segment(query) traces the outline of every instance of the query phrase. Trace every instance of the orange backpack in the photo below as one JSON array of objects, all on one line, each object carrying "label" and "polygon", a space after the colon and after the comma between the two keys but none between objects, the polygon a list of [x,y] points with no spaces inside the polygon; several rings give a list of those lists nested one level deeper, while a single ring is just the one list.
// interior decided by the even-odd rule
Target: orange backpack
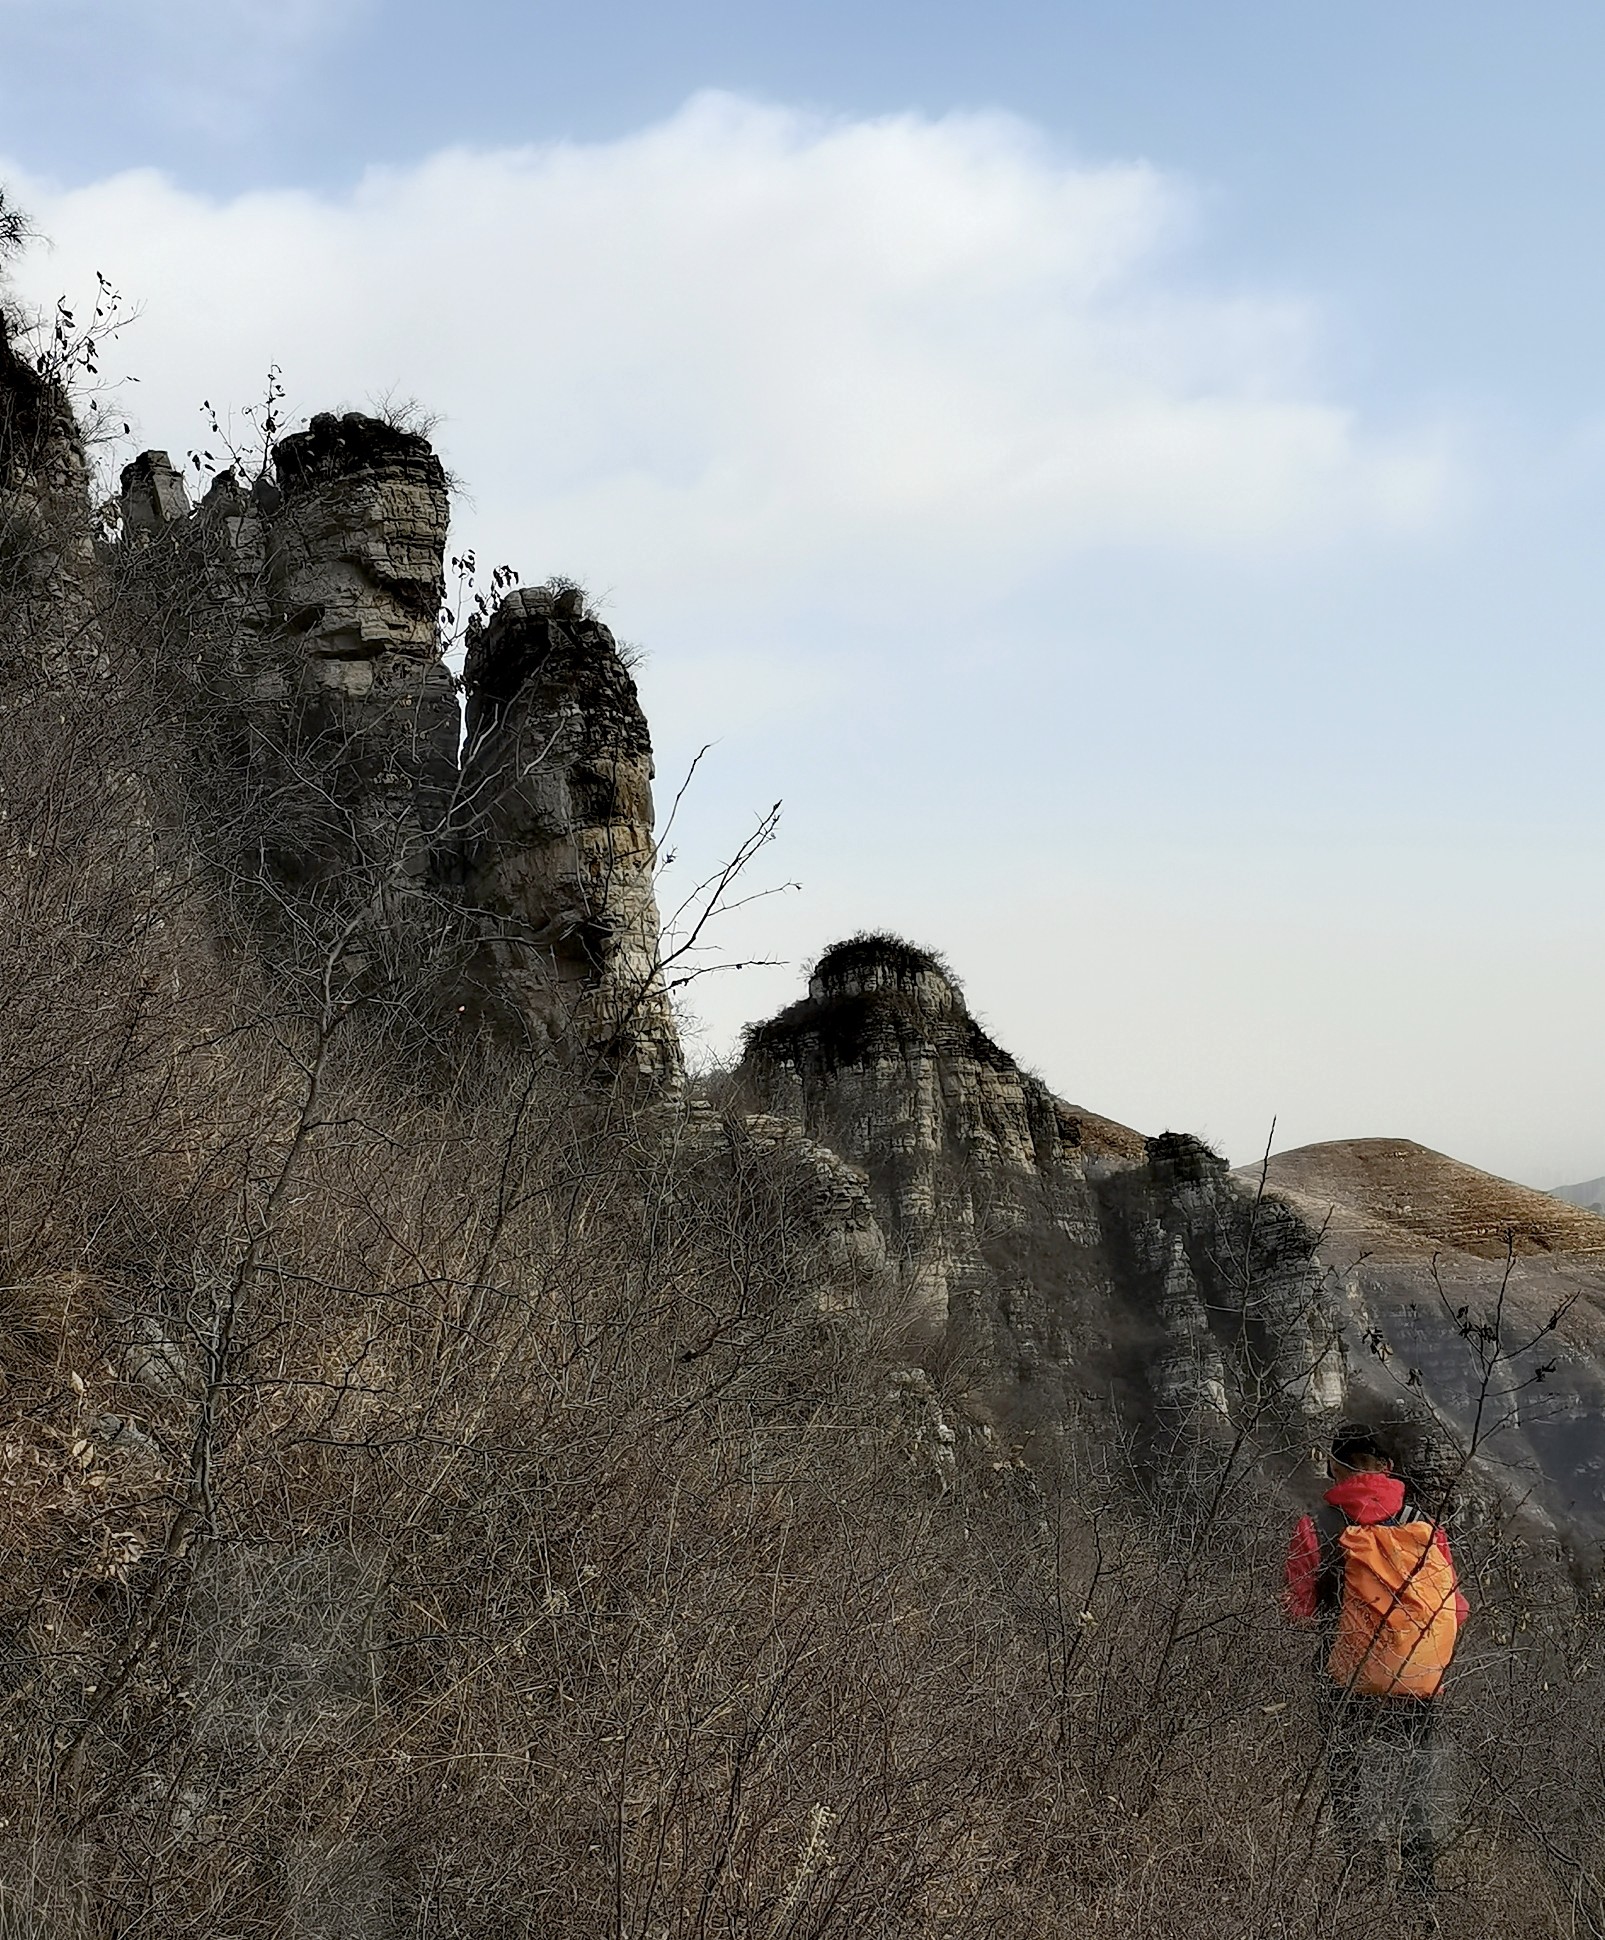
[{"label": "orange backpack", "polygon": [[1435,1543],[1436,1526],[1422,1519],[1369,1525],[1347,1524],[1337,1538],[1343,1554],[1343,1584],[1336,1636],[1328,1663],[1329,1674],[1346,1689],[1374,1697],[1429,1698],[1437,1695],[1456,1644],[1458,1628],[1453,1567]]}]

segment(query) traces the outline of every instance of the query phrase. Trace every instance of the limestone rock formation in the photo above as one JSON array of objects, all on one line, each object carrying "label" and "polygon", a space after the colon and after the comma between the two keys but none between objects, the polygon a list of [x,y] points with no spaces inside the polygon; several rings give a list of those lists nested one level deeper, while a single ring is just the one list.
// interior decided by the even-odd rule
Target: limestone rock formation
[{"label": "limestone rock formation", "polygon": [[929,1343],[944,1342],[976,1361],[980,1405],[1030,1428],[1050,1428],[1077,1399],[1105,1407],[1113,1397],[1132,1420],[1218,1423],[1233,1414],[1267,1433],[1336,1408],[1344,1394],[1332,1288],[1311,1255],[1311,1234],[1288,1208],[1262,1206],[1199,1141],[1168,1134],[1150,1140],[1104,1116],[1064,1103],[995,1044],[970,1015],[956,980],[936,956],[889,936],[862,936],[824,953],[804,999],[751,1031],[738,1077],[754,1105],[793,1120],[864,1169]]},{"label": "limestone rock formation", "polygon": [[120,480],[120,502],[124,535],[134,545],[150,543],[187,518],[191,510],[185,480],[165,451],[147,450],[122,469]]},{"label": "limestone rock formation", "polygon": [[516,1016],[537,1042],[574,1045],[653,1079],[676,1080],[680,1072],[678,1041],[660,966],[659,920],[655,897],[651,742],[634,684],[608,629],[588,613],[578,589],[559,585],[512,591],[470,642],[466,667],[466,738],[461,792],[465,894],[487,930],[485,983],[492,1002]]},{"label": "limestone rock formation", "polygon": [[[1168,1132],[1153,1138],[1060,1099],[986,1035],[941,959],[889,936],[861,936],[824,953],[801,1000],[750,1033],[737,1081],[742,1103],[717,1134],[733,1162],[787,1173],[815,1238],[799,1299],[896,1272],[914,1341],[973,1367],[976,1408],[1032,1434],[1091,1404],[1156,1433],[1242,1429],[1283,1460],[1345,1406],[1409,1407],[1412,1388],[1463,1427],[1478,1413],[1468,1315],[1490,1298],[1525,1336],[1494,1358],[1516,1372],[1500,1456],[1522,1466],[1557,1522],[1585,1520],[1605,1441],[1580,1427],[1605,1404],[1605,1221],[1394,1140],[1283,1155],[1265,1178],[1236,1176],[1199,1141]],[[255,867],[293,934],[345,938],[353,976],[402,937],[439,972],[441,1008],[489,1023],[520,1044],[677,1097],[682,1075],[655,908],[651,739],[627,665],[576,587],[559,581],[510,593],[468,642],[463,725],[438,626],[447,507],[445,476],[426,440],[371,418],[322,416],[275,447],[272,479],[218,478],[197,508],[166,454],[149,451],[124,470],[119,584],[148,590],[187,692],[192,786],[238,805],[236,875]],[[0,533],[58,637],[92,642],[95,575],[82,447],[64,398],[0,343]],[[1587,1338],[1548,1367],[1552,1314],[1563,1306]]]},{"label": "limestone rock formation", "polygon": [[967,1010],[957,983],[936,956],[889,937],[871,936],[836,945],[818,960],[806,998],[750,1032],[742,1064],[743,1080],[765,1109],[791,1114],[816,1137],[870,1169],[886,1207],[888,1227],[933,1318],[944,1322],[951,1298],[986,1279],[985,1238],[1022,1226],[1044,1180],[1059,1187],[1055,1213],[1065,1232],[1084,1239],[1096,1226],[1086,1181],[1143,1154],[1140,1134],[1061,1102],[989,1039]]},{"label": "limestone rock formation", "polygon": [[469,641],[465,733],[439,630],[448,506],[444,470],[424,438],[369,417],[321,415],[273,448],[274,477],[246,487],[224,472],[195,511],[165,452],[146,452],[122,474],[122,527],[129,570],[167,617],[182,614],[188,641],[184,712],[193,752],[189,792],[214,791],[239,852],[222,865],[231,881],[259,881],[258,918],[304,951],[339,950],[342,983],[372,975],[376,956],[428,962],[440,1010],[485,1018],[538,1048],[579,1052],[602,1072],[678,1084],[680,1048],[659,965],[650,739],[632,682],[608,631],[585,612],[582,595],[563,587],[512,591]]},{"label": "limestone rock formation", "polygon": [[425,883],[456,781],[459,720],[454,686],[437,637],[448,508],[444,471],[425,439],[358,414],[322,415],[274,447],[274,475],[247,489],[225,471],[192,514],[183,480],[164,451],[143,452],[121,475],[121,521],[128,577],[164,616],[163,634],[186,639],[188,692],[182,697],[200,767],[231,771],[244,873],[248,856],[275,895],[319,901],[346,918],[366,905],[380,906]]},{"label": "limestone rock formation", "polygon": [[443,660],[437,625],[444,588],[443,551],[449,513],[444,471],[426,439],[367,417],[324,415],[276,446],[273,460],[281,499],[267,521],[267,584],[276,623],[278,672],[284,688],[284,751],[291,769],[310,771],[316,787],[326,788],[349,821],[336,855],[355,855],[393,880],[422,879],[455,784],[458,719],[453,683]]},{"label": "limestone rock formation", "polygon": [[93,565],[88,470],[82,436],[62,386],[36,368],[14,342],[10,324],[0,308],[0,575],[4,575],[8,636],[0,645],[7,658],[22,657],[50,679],[83,673],[95,660],[93,609],[88,587]]}]

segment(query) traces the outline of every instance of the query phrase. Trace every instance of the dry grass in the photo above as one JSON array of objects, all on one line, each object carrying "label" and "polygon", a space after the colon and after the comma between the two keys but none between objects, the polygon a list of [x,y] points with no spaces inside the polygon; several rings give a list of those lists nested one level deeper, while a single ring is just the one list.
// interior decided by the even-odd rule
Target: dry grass
[{"label": "dry grass", "polygon": [[[112,572],[101,587],[93,681],[44,651],[11,659],[0,753],[0,1348],[7,1572],[0,1590],[0,1933],[77,1940],[204,1940],[306,1935],[653,1940],[1049,1940],[1049,1936],[1396,1935],[1396,1911],[1343,1885],[1321,1817],[1313,1667],[1271,1596],[1284,1515],[1245,1446],[1196,1448],[1158,1483],[1127,1459],[1111,1419],[1066,1419],[1057,1457],[1025,1466],[931,1380],[906,1375],[897,1284],[834,1249],[807,1163],[707,1118],[648,1110],[476,1042],[419,1034],[405,957],[354,1000],[313,962],[264,964],[221,916],[248,806],[217,793],[176,813],[160,782],[193,761],[172,696],[194,620]],[[1484,1608],[1456,1699],[1465,1806],[1444,1930],[1469,1935],[1600,1932],[1601,1699],[1595,1601],[1490,1544]]]}]

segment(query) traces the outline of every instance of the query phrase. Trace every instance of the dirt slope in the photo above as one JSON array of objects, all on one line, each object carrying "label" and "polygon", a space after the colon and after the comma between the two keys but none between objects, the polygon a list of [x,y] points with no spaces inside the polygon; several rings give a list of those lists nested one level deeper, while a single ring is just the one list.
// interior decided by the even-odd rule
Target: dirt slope
[{"label": "dirt slope", "polygon": [[[1375,1138],[1318,1143],[1272,1157],[1266,1182],[1337,1236],[1368,1242],[1373,1253],[1393,1257],[1421,1256],[1445,1248],[1487,1259],[1503,1259],[1511,1246],[1518,1256],[1595,1256],[1605,1261],[1605,1217],[1480,1170],[1406,1139]],[[1252,1178],[1259,1168],[1244,1168],[1239,1177]]]}]

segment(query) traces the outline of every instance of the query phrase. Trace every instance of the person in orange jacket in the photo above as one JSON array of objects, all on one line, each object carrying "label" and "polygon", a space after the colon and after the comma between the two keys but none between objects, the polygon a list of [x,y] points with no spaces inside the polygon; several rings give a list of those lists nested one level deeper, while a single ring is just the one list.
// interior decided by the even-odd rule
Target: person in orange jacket
[{"label": "person in orange jacket", "polygon": [[1447,1535],[1436,1519],[1413,1506],[1381,1439],[1367,1426],[1352,1423],[1335,1431],[1327,1464],[1331,1483],[1319,1510],[1298,1520],[1286,1556],[1284,1604],[1291,1622],[1321,1630],[1329,1646],[1321,1707],[1332,1814],[1351,1865],[1371,1860],[1385,1867],[1391,1851],[1398,1852],[1400,1890],[1426,1900],[1434,1896],[1441,1758],[1437,1724],[1442,1675],[1469,1610],[1456,1579]]}]

